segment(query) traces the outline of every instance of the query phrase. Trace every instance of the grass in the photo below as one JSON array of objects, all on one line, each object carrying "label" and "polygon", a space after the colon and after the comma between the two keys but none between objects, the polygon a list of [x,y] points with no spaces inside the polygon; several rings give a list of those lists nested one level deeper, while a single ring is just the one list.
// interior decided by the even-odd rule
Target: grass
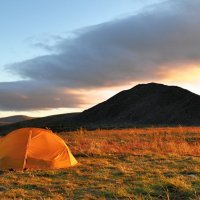
[{"label": "grass", "polygon": [[15,172],[5,171],[0,171],[0,199],[98,199],[135,199],[139,200],[148,199],[188,199],[195,200],[200,199],[200,127],[182,127],[172,128],[167,128],[128,129],[118,130],[102,130],[88,131],[81,129],[74,132],[64,132],[59,134],[66,142],[77,159],[79,163],[77,166],[68,169],[43,171],[19,171]]}]

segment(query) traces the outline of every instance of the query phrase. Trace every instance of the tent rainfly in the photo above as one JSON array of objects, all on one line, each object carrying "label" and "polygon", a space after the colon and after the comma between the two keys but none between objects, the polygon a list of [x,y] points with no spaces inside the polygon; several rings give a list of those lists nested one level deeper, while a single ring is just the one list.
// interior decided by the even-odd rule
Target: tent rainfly
[{"label": "tent rainfly", "polygon": [[49,130],[37,128],[21,128],[23,129],[18,129],[1,138],[0,143],[0,169],[3,170],[11,169],[15,170],[19,170],[32,169],[30,170],[39,169],[54,169],[65,168],[76,165],[78,163],[63,140],[58,136]]}]

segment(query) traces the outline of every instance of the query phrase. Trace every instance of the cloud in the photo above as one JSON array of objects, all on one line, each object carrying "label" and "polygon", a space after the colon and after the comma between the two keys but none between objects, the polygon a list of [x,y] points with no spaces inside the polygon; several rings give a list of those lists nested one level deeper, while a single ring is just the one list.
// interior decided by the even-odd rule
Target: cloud
[{"label": "cloud", "polygon": [[66,107],[70,108],[77,107],[81,106],[84,102],[84,100],[76,94],[72,93],[71,91],[66,88],[56,87],[48,82],[21,81],[16,82],[9,82],[11,83],[6,82],[0,84],[0,110],[7,111],[11,110],[14,111],[19,111],[38,110],[43,109],[41,110],[56,108],[62,108]]},{"label": "cloud", "polygon": [[[177,0],[175,1],[167,1],[148,8],[137,14],[86,28],[75,32],[73,37],[62,39],[54,46],[55,52],[48,55],[38,57],[18,63],[12,64],[7,68],[13,73],[15,73],[23,78],[28,79],[30,84],[34,84],[34,87],[29,86],[29,91],[33,90],[35,95],[33,106],[28,105],[24,109],[28,109],[29,106],[33,109],[39,109],[40,107],[36,101],[40,101],[39,94],[51,85],[50,96],[58,95],[74,100],[73,95],[68,94],[63,95],[61,91],[63,87],[74,89],[87,88],[99,88],[111,86],[124,85],[134,81],[135,82],[152,80],[157,81],[168,76],[168,71],[173,70],[184,70],[186,65],[191,63],[195,66],[200,64],[200,15],[199,11],[200,5],[200,0]],[[50,102],[46,91],[47,98],[43,99],[44,103],[40,106],[45,106],[45,99],[49,103],[48,108],[62,105],[66,107],[72,104],[76,106],[77,101],[71,101],[59,104],[54,101]],[[17,86],[18,94],[22,94],[23,84],[20,82],[10,86],[11,89]],[[27,97],[34,97],[29,92]],[[21,105],[19,99],[18,108],[20,109]],[[3,107],[11,109],[7,104]],[[3,88],[1,84],[0,93]],[[41,43],[40,46],[46,46]]]}]

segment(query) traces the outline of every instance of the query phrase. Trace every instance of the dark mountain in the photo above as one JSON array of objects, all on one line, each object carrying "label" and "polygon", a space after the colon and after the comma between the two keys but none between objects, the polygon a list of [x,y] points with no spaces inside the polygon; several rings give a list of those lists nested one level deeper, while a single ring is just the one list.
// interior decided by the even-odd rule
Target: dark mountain
[{"label": "dark mountain", "polygon": [[0,133],[5,133],[14,129],[22,127],[48,127],[55,131],[72,130],[76,129],[80,127],[85,127],[89,129],[98,128],[114,128],[127,127],[150,126],[167,126],[186,125],[190,126],[195,125],[200,125],[200,96],[182,88],[174,86],[167,86],[162,84],[151,83],[147,84],[141,84],[136,86],[131,89],[120,92],[106,101],[80,113],[75,113],[51,116],[42,118],[33,119],[28,121],[20,122],[6,126],[0,126]]},{"label": "dark mountain", "polygon": [[75,126],[74,121],[75,123],[75,117],[81,113],[70,113],[68,114],[63,114],[50,116],[32,119],[31,120],[23,121],[7,125],[1,126],[0,127],[0,135],[2,135],[19,128],[26,127],[32,127],[45,128],[49,128],[52,130],[60,132],[60,131],[67,130],[74,130]]},{"label": "dark mountain", "polygon": [[28,120],[33,119],[33,117],[31,117],[23,115],[15,115],[17,116],[12,116],[8,117],[0,118],[0,125],[4,125],[18,122]]},{"label": "dark mountain", "polygon": [[162,84],[150,83],[148,84],[141,84],[136,86],[131,89],[123,91],[114,96],[106,101],[95,106],[81,113],[78,117],[78,121],[82,124],[87,124],[95,126],[110,127],[142,126],[157,125],[200,125],[200,96],[189,91],[176,86],[167,86]]}]

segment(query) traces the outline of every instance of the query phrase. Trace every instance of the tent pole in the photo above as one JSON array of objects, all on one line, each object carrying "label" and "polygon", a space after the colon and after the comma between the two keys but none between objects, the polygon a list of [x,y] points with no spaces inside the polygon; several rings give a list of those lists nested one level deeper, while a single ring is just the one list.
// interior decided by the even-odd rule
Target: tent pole
[{"label": "tent pole", "polygon": [[30,130],[28,139],[27,144],[25,151],[25,154],[23,164],[23,171],[25,169],[27,161],[28,149],[30,142],[32,134],[32,130]]}]

